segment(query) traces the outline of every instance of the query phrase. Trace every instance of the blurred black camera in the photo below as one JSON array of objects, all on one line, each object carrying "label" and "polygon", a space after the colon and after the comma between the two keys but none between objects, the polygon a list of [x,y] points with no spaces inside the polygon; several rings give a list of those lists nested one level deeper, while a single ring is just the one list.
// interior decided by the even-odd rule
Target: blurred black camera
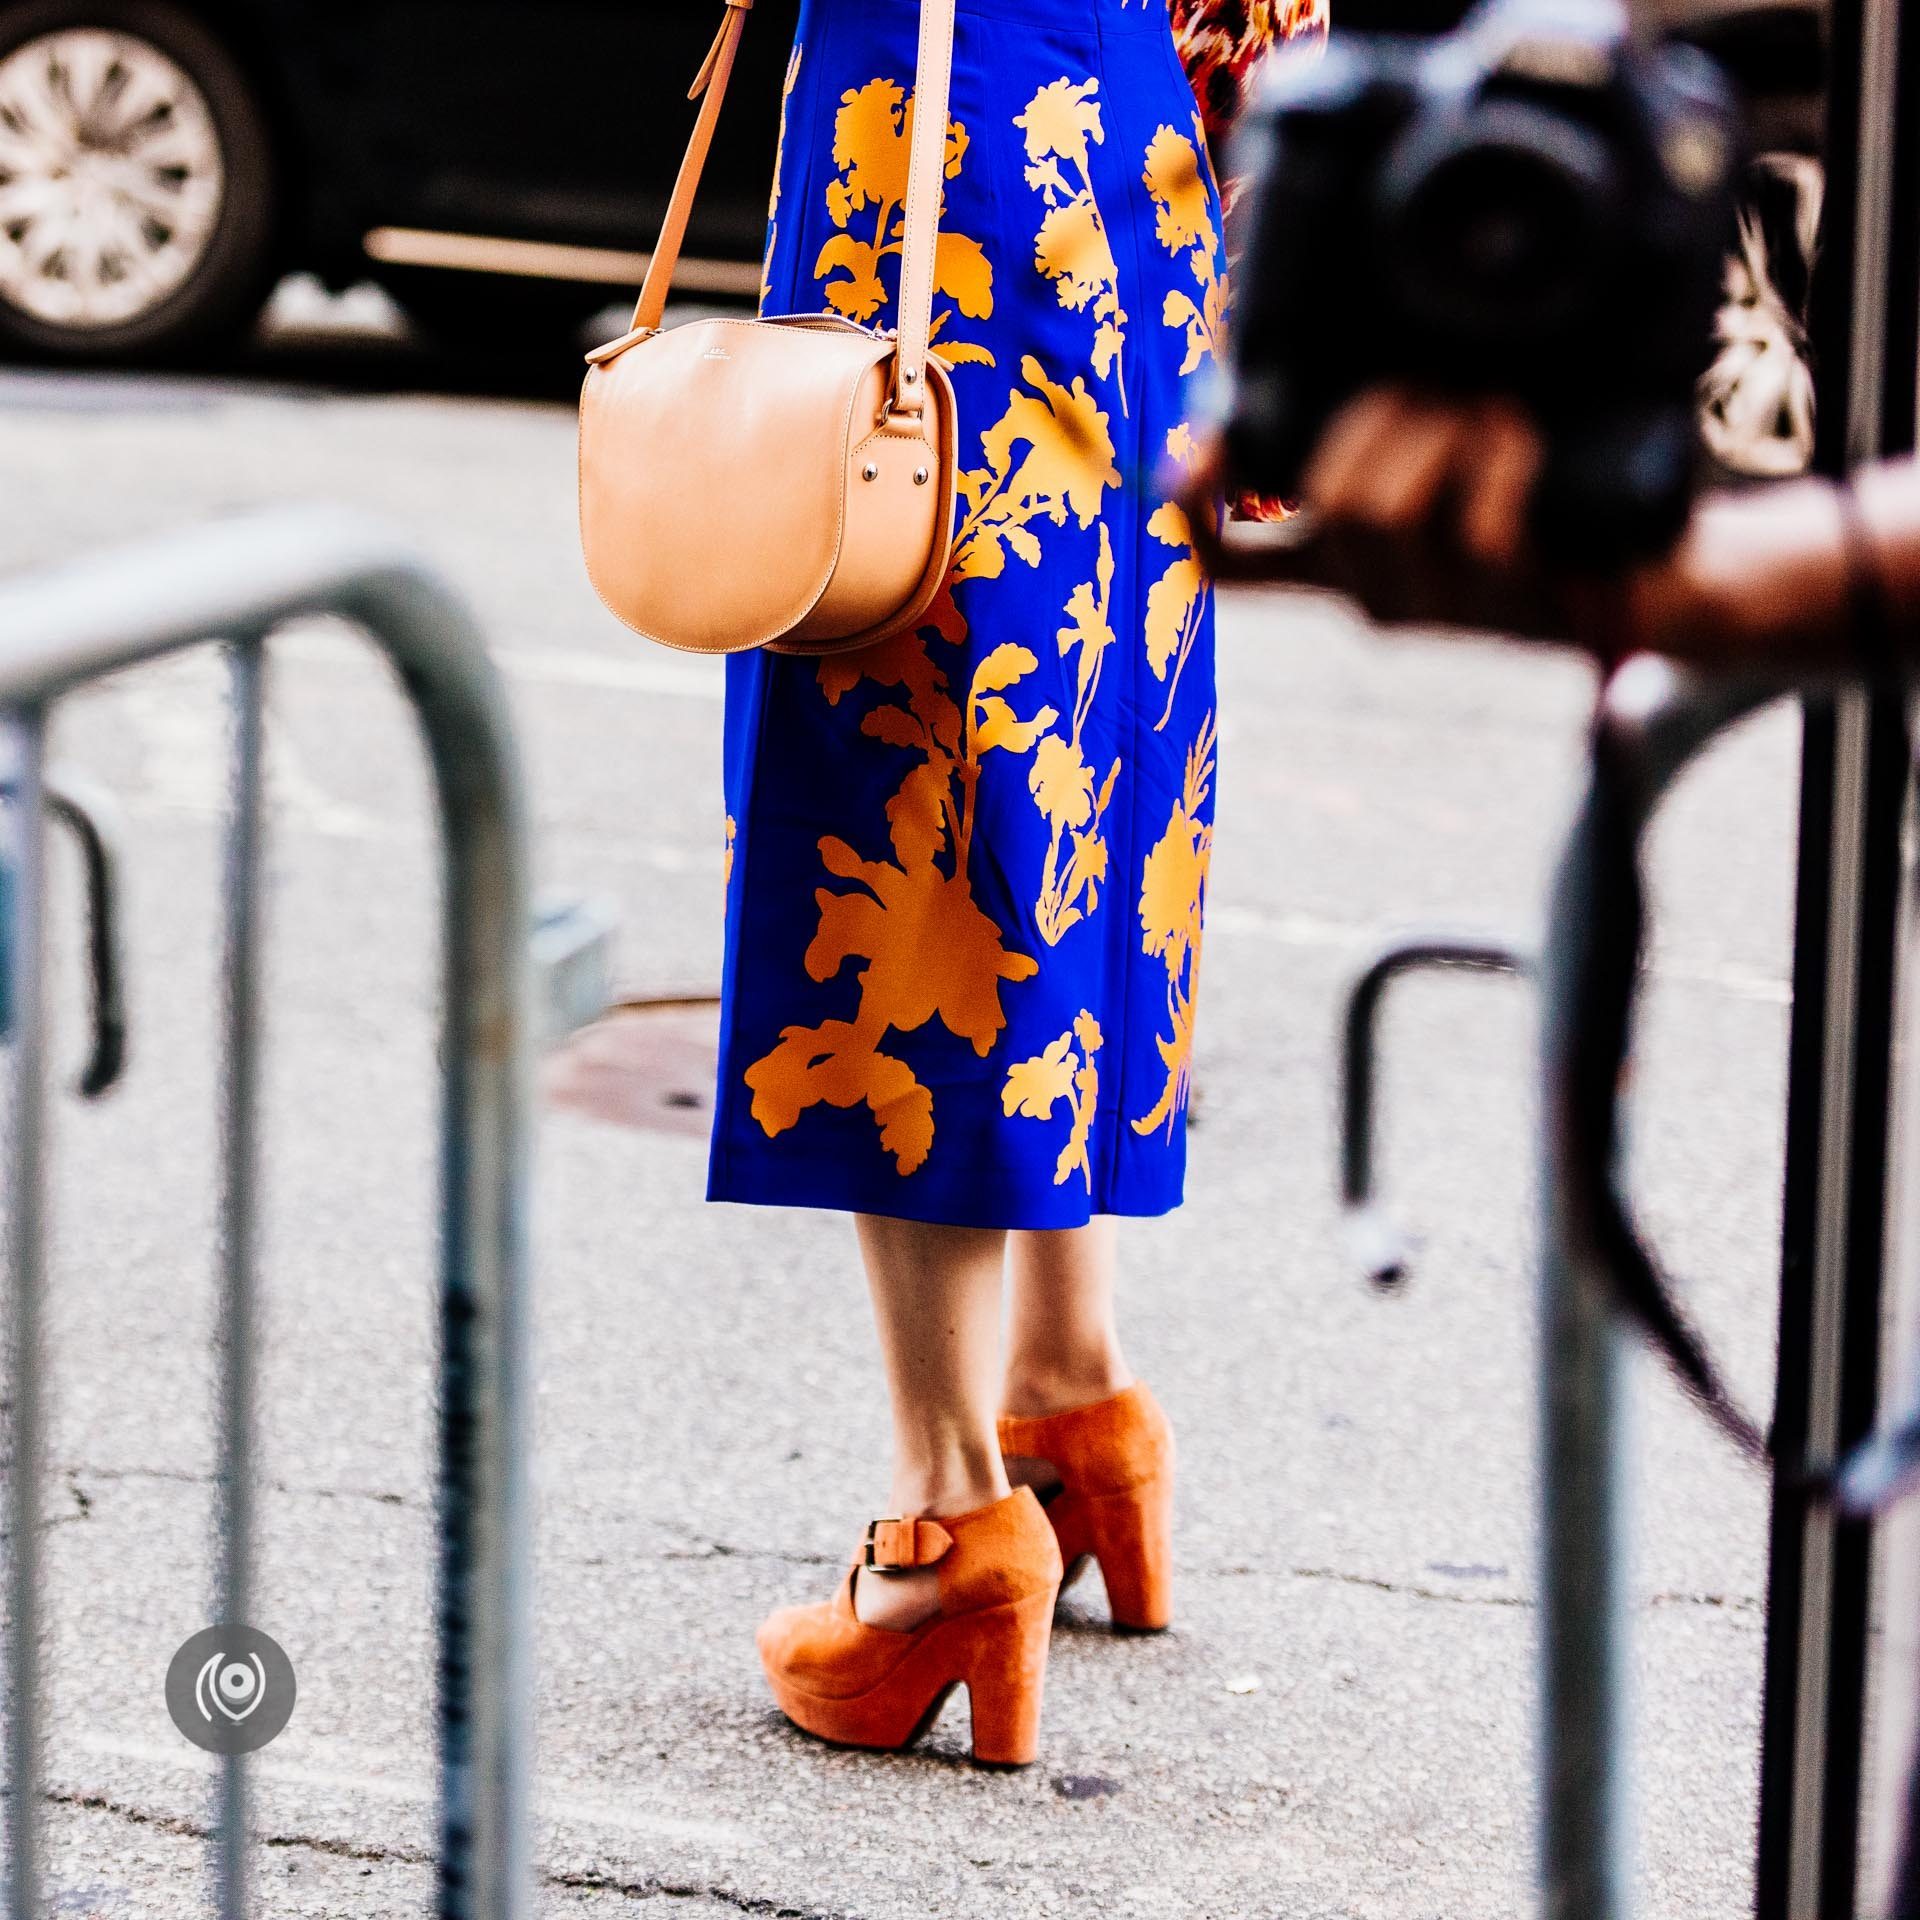
[{"label": "blurred black camera", "polygon": [[1446,393],[1510,395],[1540,421],[1547,443],[1533,530],[1544,551],[1563,565],[1604,568],[1663,548],[1685,524],[1696,458],[1694,387],[1710,358],[1739,161],[1736,108],[1715,66],[1695,48],[1638,41],[1615,0],[1485,0],[1455,32],[1438,38],[1337,32],[1323,55],[1287,50],[1271,58],[1239,131],[1231,171],[1242,175],[1231,372],[1224,396],[1232,479],[1263,494],[1292,494],[1327,419],[1358,389],[1390,381]]}]

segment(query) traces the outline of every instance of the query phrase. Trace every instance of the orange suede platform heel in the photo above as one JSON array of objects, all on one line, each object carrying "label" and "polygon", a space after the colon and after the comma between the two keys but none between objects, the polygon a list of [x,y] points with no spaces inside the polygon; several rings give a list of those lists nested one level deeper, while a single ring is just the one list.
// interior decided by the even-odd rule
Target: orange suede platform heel
[{"label": "orange suede platform heel", "polygon": [[[771,1689],[782,1711],[805,1731],[836,1744],[885,1749],[905,1747],[926,1729],[956,1686],[966,1685],[971,1710],[973,1757],[983,1765],[1026,1765],[1035,1760],[1052,1614],[1063,1568],[1054,1533],[1030,1488],[1018,1488],[1005,1499],[965,1515],[877,1520],[870,1525],[853,1568],[830,1601],[778,1610],[761,1625],[757,1641]],[[859,1621],[853,1606],[854,1579],[862,1565],[882,1572],[932,1566],[938,1569],[939,1611],[910,1632],[873,1627]]]},{"label": "orange suede platform heel", "polygon": [[1044,1502],[1066,1569],[1063,1585],[1070,1585],[1091,1558],[1100,1564],[1115,1627],[1136,1631],[1164,1630],[1172,1618],[1171,1523],[1174,1453],[1171,1425],[1149,1389],[1138,1381],[1110,1398],[1054,1415],[1037,1417],[1002,1416],[998,1424],[1003,1458],[1045,1461],[1060,1475],[1060,1486]]}]

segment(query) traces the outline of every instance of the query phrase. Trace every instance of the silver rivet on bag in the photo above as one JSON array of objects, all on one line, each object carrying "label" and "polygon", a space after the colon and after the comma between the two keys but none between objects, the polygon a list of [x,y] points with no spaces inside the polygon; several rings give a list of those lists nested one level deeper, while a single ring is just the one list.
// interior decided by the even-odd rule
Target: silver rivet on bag
[{"label": "silver rivet on bag", "polygon": [[863,479],[870,482],[877,479],[879,471],[877,463],[869,462],[864,466],[862,475]]},{"label": "silver rivet on bag", "polygon": [[930,476],[927,467],[921,467],[914,471],[913,478],[916,484],[926,484]]}]

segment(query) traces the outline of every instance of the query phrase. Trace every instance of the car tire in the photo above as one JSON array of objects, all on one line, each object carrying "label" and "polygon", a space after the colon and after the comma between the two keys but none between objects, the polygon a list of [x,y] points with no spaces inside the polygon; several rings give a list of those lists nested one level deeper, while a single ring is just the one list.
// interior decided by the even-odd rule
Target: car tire
[{"label": "car tire", "polygon": [[[272,145],[259,99],[235,57],[195,18],[163,0],[0,0],[0,343],[70,363],[177,357],[235,336],[255,319],[274,275],[277,198]],[[30,99],[40,111],[30,126],[23,107]]]}]

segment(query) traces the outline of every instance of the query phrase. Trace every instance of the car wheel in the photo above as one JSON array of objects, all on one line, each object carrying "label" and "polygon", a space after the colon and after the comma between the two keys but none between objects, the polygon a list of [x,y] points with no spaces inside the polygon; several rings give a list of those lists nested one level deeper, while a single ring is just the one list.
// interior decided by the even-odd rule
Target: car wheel
[{"label": "car wheel", "polygon": [[273,257],[275,199],[271,147],[258,101],[234,58],[196,20],[160,0],[0,0],[0,340],[74,362],[179,353],[243,327],[256,316],[268,285]]}]

